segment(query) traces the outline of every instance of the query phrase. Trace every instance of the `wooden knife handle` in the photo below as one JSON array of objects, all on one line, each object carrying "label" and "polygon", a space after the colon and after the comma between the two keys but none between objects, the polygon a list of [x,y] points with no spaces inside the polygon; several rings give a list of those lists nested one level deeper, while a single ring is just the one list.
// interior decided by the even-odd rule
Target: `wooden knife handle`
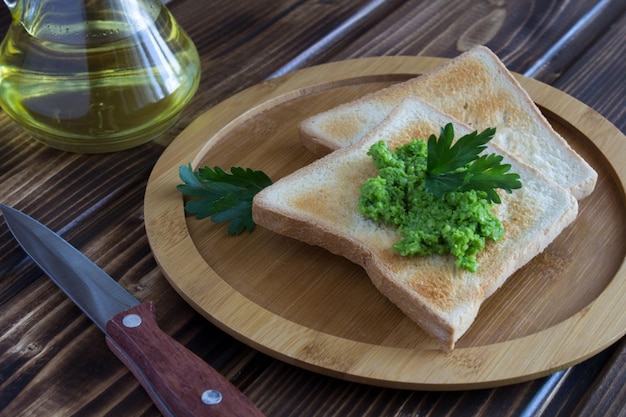
[{"label": "wooden knife handle", "polygon": [[[214,417],[260,417],[264,416],[242,393],[223,376],[201,359],[161,330],[157,324],[154,305],[149,302],[129,309],[113,317],[107,324],[107,345],[131,371],[146,390],[164,416],[187,417],[209,416]],[[215,404],[210,403],[222,398]]]}]

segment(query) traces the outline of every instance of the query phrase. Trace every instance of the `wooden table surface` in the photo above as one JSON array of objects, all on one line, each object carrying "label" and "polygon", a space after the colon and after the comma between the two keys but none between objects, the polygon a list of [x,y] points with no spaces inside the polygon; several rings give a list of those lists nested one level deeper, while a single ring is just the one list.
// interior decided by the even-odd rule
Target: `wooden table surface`
[{"label": "wooden table surface", "polygon": [[[143,197],[150,171],[165,148],[190,122],[217,103],[254,84],[307,66],[359,57],[391,55],[417,55],[452,57],[478,43],[490,47],[510,69],[545,82],[589,105],[624,132],[626,128],[626,0],[574,1],[541,0],[331,1],[278,1],[172,0],[167,6],[197,45],[202,61],[202,81],[195,97],[173,130],[150,143],[128,151],[97,155],[72,154],[50,149],[34,141],[4,114],[0,112],[0,202],[21,209],[56,230],[138,297],[155,302],[161,327],[228,378],[268,416],[521,416],[626,415],[626,339],[577,365],[541,379],[497,388],[468,391],[434,392],[389,389],[342,381],[285,364],[237,341],[208,322],[183,301],[163,277],[151,253],[143,223]],[[132,375],[107,348],[102,334],[25,255],[1,220],[0,229],[0,416],[157,416],[161,414]],[[10,21],[8,10],[1,8],[0,23],[4,31]]]}]

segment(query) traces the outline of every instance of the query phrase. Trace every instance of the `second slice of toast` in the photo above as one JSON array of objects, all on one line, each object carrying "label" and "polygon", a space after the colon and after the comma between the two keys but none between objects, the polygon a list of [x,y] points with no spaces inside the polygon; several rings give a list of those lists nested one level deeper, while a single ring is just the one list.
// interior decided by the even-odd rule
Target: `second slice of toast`
[{"label": "second slice of toast", "polygon": [[570,191],[579,200],[593,192],[597,179],[597,174],[587,162],[577,154],[561,136],[554,130],[525,91],[494,53],[485,47],[479,46],[422,75],[378,91],[313,116],[303,121],[300,126],[302,144],[315,153],[321,155],[358,142],[375,126],[383,120],[402,99],[411,96],[418,97],[476,130],[481,131],[490,127],[497,127],[497,132],[492,142],[524,162],[538,169],[554,182]]},{"label": "second slice of toast", "polygon": [[253,220],[259,225],[279,233],[328,250],[362,266],[377,289],[446,348],[452,348],[473,322],[483,301],[497,290],[509,276],[539,253],[576,217],[578,206],[571,193],[549,181],[536,170],[492,147],[486,151],[504,154],[506,163],[512,164],[511,172],[519,173],[522,187],[511,194],[502,193],[502,203],[493,208],[505,227],[505,236],[497,242],[488,242],[485,248],[477,257],[479,264],[478,271],[473,273],[457,268],[453,257],[437,255],[403,257],[393,251],[392,246],[400,237],[395,231],[363,216],[358,209],[359,187],[368,178],[378,174],[368,153],[371,145],[380,140],[387,140],[391,149],[415,139],[426,139],[432,134],[438,134],[442,126],[452,121],[457,138],[473,130],[420,100],[409,99],[404,101],[376,128],[357,144],[334,152],[282,178],[256,195],[253,204]]}]

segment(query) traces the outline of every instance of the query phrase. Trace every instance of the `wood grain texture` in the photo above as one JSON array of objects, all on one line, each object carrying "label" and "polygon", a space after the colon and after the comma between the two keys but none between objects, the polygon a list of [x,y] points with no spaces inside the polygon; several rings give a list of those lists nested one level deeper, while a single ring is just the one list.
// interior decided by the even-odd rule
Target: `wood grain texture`
[{"label": "wood grain texture", "polygon": [[[579,99],[602,114],[620,130],[626,133],[626,105],[624,97],[626,97],[626,58],[624,58],[626,47],[626,14],[622,13],[619,19],[607,30],[606,34],[598,39],[597,43],[600,47],[589,49],[576,63],[563,72],[559,78],[554,82],[554,86]],[[612,57],[622,57],[609,64],[604,64]],[[611,95],[607,95],[606,91],[611,91]]]},{"label": "wood grain texture", "polygon": [[[345,36],[356,36],[368,27],[390,13],[401,4],[400,0],[382,1],[378,0],[330,2],[320,1],[240,1],[235,9],[229,0],[212,1],[210,24],[205,20],[196,18],[197,9],[185,7],[184,2],[175,2],[169,6],[172,12],[195,42],[201,57],[203,72],[200,90],[207,89],[211,92],[203,95],[205,102],[196,99],[189,107],[194,116],[183,119],[187,124],[206,108],[216,104],[227,97],[268,77],[284,66],[291,66],[294,56],[307,55],[319,49],[325,50],[333,46]],[[335,31],[347,22],[351,22],[341,32]]]},{"label": "wood grain texture", "polygon": [[[596,406],[613,416],[622,415],[624,372],[619,360],[624,354],[623,342],[558,375],[506,387],[480,391],[444,393],[385,389],[335,380],[279,362],[246,346],[209,323],[182,300],[165,280],[150,252],[143,225],[143,195],[150,170],[165,147],[193,120],[220,101],[277,73],[347,57],[390,55],[395,44],[411,45],[406,53],[416,54],[430,44],[429,55],[449,57],[458,54],[457,42],[472,24],[461,15],[458,6],[466,5],[478,20],[492,19],[502,7],[507,10],[507,21],[488,43],[514,71],[525,72],[586,16],[593,3],[584,0],[560,1],[457,1],[457,13],[450,18],[450,1],[425,2],[310,1],[213,1],[209,14],[205,0],[173,0],[167,5],[198,46],[204,64],[201,85],[193,101],[172,131],[150,144],[131,151],[97,157],[67,154],[43,148],[25,135],[4,114],[0,114],[0,199],[40,218],[63,234],[142,300],[155,300],[161,327],[225,375],[270,416],[449,416],[590,415]],[[32,265],[18,248],[0,220],[0,416],[160,416],[139,384],[107,348],[99,331]],[[560,75],[556,84],[624,129],[624,115],[623,86],[623,13],[613,12],[572,43],[565,62],[551,60],[541,74]],[[0,7],[0,24],[3,29],[10,20],[6,7]],[[435,29],[437,19],[449,22],[444,31]],[[412,18],[418,23],[409,30],[399,30]],[[611,0],[613,7],[624,7],[623,0]]]},{"label": "wood grain texture", "polygon": [[[602,2],[595,11],[593,2],[567,2],[533,0],[521,2],[503,0],[466,2],[461,0],[447,0],[434,4],[420,0],[406,2],[383,21],[336,54],[324,59],[339,60],[359,56],[394,55],[416,55],[452,57],[478,44],[487,46],[495,52],[510,69],[521,73],[538,61],[556,44],[564,39],[568,39],[572,50],[582,50],[589,41],[596,38],[626,7],[623,2],[616,1]],[[558,62],[552,61],[545,65],[542,72],[557,72]],[[577,31],[576,42],[569,33],[571,28],[577,24],[583,27],[585,32]]]},{"label": "wood grain texture", "polygon": [[608,366],[605,367],[603,372],[593,383],[590,390],[582,398],[571,397],[569,403],[576,404],[577,408],[571,412],[576,415],[591,415],[616,416],[622,416],[626,415],[626,410],[623,408],[626,403],[626,385],[622,384],[621,381],[626,370],[626,343],[622,340],[608,362]]},{"label": "wood grain texture", "polygon": [[[600,173],[594,196],[582,202],[578,219],[545,251],[512,277],[499,292],[485,303],[477,320],[452,353],[437,352],[433,341],[373,289],[361,268],[321,250],[260,229],[243,239],[227,236],[223,226],[184,218],[182,197],[175,189],[178,180],[178,167],[192,162],[193,166],[249,166],[266,171],[274,180],[310,162],[313,157],[298,141],[298,122],[343,100],[359,96],[385,82],[441,64],[441,60],[408,57],[353,60],[311,68],[254,87],[232,97],[198,118],[167,150],[156,165],[148,185],[145,203],[147,232],[154,254],[171,283],[196,309],[219,326],[249,344],[280,359],[338,377],[383,386],[430,389],[474,388],[514,382],[546,374],[543,363],[551,372],[585,358],[609,346],[622,335],[626,324],[616,310],[624,301],[612,297],[625,291],[626,277],[622,271],[626,247],[626,205],[623,198],[626,175],[620,155],[626,154],[626,138],[607,121],[599,122],[590,109],[549,86],[524,78],[519,79],[556,128]],[[614,335],[595,328],[598,321],[603,322],[603,330],[614,328]],[[575,342],[576,334],[585,336],[585,343]],[[606,336],[604,346],[590,347]],[[611,142],[604,138],[617,136],[623,139]],[[594,272],[595,280],[585,279]]]}]

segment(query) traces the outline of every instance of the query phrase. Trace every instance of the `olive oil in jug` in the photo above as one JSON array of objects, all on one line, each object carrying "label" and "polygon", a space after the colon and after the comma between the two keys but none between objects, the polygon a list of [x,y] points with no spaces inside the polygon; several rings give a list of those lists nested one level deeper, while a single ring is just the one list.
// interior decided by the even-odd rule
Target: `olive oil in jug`
[{"label": "olive oil in jug", "polygon": [[71,0],[5,1],[13,11],[13,22],[0,48],[0,105],[9,116],[22,126],[36,139],[52,147],[68,151],[93,153],[115,151],[130,148],[154,139],[170,128],[196,91],[200,75],[200,62],[195,46],[159,0]]}]

